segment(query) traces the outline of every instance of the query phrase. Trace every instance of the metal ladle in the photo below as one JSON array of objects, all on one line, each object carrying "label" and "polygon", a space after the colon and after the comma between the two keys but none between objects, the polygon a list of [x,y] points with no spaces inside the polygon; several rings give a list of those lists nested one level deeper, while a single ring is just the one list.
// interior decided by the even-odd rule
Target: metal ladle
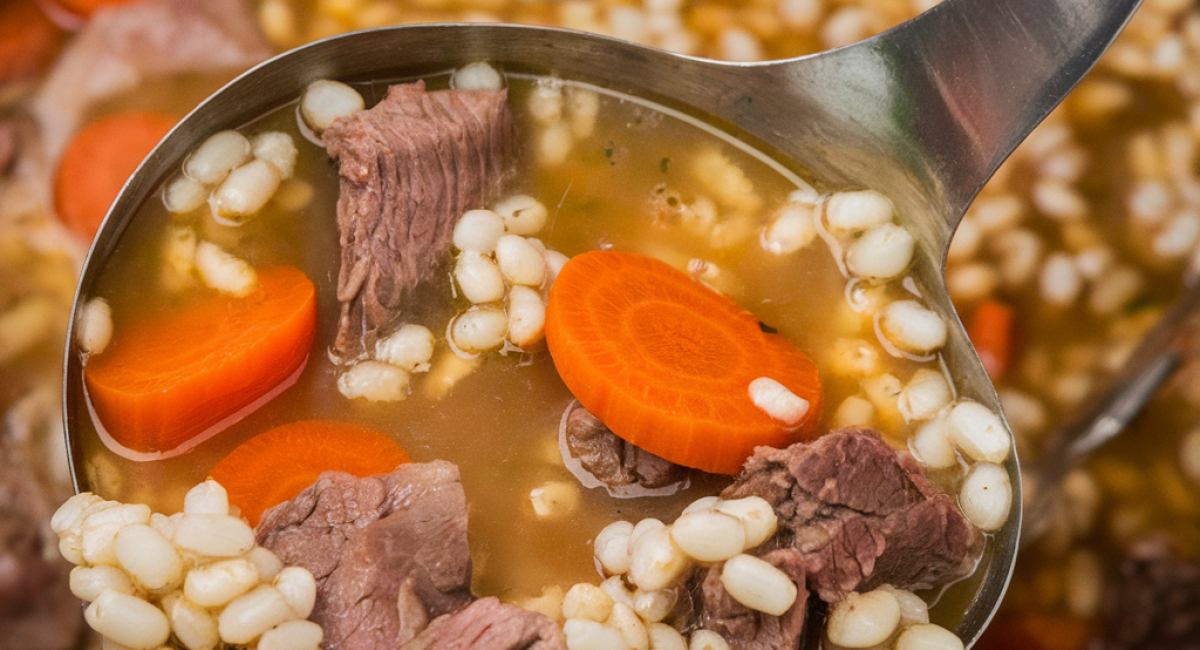
[{"label": "metal ladle", "polygon": [[[952,322],[950,340],[942,352],[960,396],[974,399],[1000,412],[996,393],[956,317],[944,284],[944,261],[951,236],[964,211],[996,168],[1088,71],[1131,16],[1141,0],[947,0],[922,15],[861,43],[816,55],[772,63],[724,63],[676,55],[607,38],[562,30],[504,25],[426,25],[372,30],[331,38],[290,51],[245,73],[196,109],[155,149],[124,188],[92,245],[78,288],[75,309],[80,309],[137,210],[184,157],[213,132],[242,125],[297,98],[308,83],[325,77],[347,81],[413,77],[441,73],[473,61],[488,60],[504,70],[554,75],[620,91],[691,114],[747,142],[790,167],[806,169],[826,187],[878,189],[894,201],[901,220],[919,242],[912,269],[930,305]],[[1005,526],[994,534],[985,562],[972,578],[952,587],[968,603],[958,621],[948,621],[968,646],[976,640],[993,615],[1005,591],[1015,561],[1021,517],[1016,507]],[[84,489],[77,418],[84,417],[80,357],[72,347],[66,356],[64,404],[68,445],[77,488]],[[1015,451],[1007,462],[1016,504],[1022,503]]]}]

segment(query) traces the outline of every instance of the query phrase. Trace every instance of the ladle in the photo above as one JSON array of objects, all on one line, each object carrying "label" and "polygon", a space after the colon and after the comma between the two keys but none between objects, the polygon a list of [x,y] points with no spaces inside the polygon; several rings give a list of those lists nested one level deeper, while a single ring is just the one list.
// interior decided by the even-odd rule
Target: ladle
[{"label": "ladle", "polygon": [[[281,55],[245,73],[192,112],[151,154],[121,192],[91,248],[78,288],[75,309],[79,310],[136,211],[190,150],[215,131],[237,127],[296,98],[310,81],[328,77],[346,81],[408,78],[441,73],[470,62],[486,60],[507,71],[552,74],[637,96],[694,115],[751,144],[789,167],[804,169],[828,188],[870,187],[892,197],[902,221],[919,242],[912,270],[929,303],[952,323],[950,340],[942,354],[960,394],[999,410],[995,391],[955,315],[944,284],[944,261],[950,238],[965,209],[998,166],[1092,66],[1131,16],[1141,0],[947,0],[920,16],[858,44],[820,54],[774,63],[725,63],[680,56],[603,37],[562,30],[504,25],[425,25],[373,30],[330,38]],[[1015,508],[1006,525],[995,533],[981,571],[953,588],[969,603],[959,620],[947,622],[969,646],[977,639],[1001,601],[1015,562],[1021,515]],[[82,403],[80,356],[71,348],[66,356],[64,404],[68,445],[77,489],[87,489],[78,438],[86,407]],[[1016,504],[1021,501],[1015,452],[1007,462]]]}]

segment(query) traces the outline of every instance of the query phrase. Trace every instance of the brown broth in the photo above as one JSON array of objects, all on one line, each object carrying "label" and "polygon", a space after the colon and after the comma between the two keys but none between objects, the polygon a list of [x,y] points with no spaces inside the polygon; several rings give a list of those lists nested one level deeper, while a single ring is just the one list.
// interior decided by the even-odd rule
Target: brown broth
[{"label": "brown broth", "polygon": [[[336,163],[296,131],[295,106],[287,106],[242,129],[246,134],[279,129],[292,135],[300,151],[295,178],[312,186],[315,198],[300,211],[285,214],[278,199],[240,228],[215,225],[203,207],[192,220],[201,239],[209,239],[257,265],[292,264],[304,270],[318,290],[318,338],[297,383],[272,400],[188,453],[167,460],[131,461],[105,448],[86,412],[80,414],[85,485],[105,498],[147,503],[160,512],[178,512],[185,490],[203,479],[214,464],[241,442],[274,426],[301,419],[339,419],[365,424],[395,437],[415,461],[445,459],[460,466],[470,511],[469,528],[477,594],[513,598],[535,596],[545,587],[597,581],[590,541],[612,520],[654,517],[671,522],[692,499],[717,492],[729,479],[712,476],[695,477],[689,489],[669,497],[614,499],[603,490],[580,488],[579,506],[569,514],[541,519],[532,511],[529,492],[552,480],[579,485],[560,460],[557,441],[560,416],[572,400],[546,352],[484,354],[477,368],[440,399],[430,398],[429,376],[413,375],[412,394],[405,401],[384,404],[344,399],[336,387],[337,366],[329,359],[339,308],[335,295],[339,256],[334,218],[338,184]],[[819,238],[798,254],[778,256],[763,252],[758,233],[798,181],[787,169],[693,119],[622,96],[602,93],[599,119],[592,137],[576,141],[570,160],[553,169],[532,165],[523,183],[507,189],[532,194],[548,207],[551,219],[539,235],[548,247],[568,255],[605,247],[653,255],[680,267],[699,257],[721,268],[722,289],[827,368],[838,337],[875,338],[871,318],[846,308],[846,282],[825,244]],[[709,238],[685,226],[651,219],[649,205],[656,185],[663,182],[687,198],[707,191],[689,176],[688,163],[704,152],[718,151],[746,173],[765,207],[747,216],[747,233],[733,245],[713,247]],[[116,338],[129,319],[155,318],[196,293],[171,294],[158,286],[161,241],[172,219],[155,196],[132,221],[93,293],[111,301]],[[432,371],[450,354],[443,335],[448,318],[466,302],[451,300],[448,273],[421,292],[438,302],[415,307],[410,321],[425,325],[438,336]],[[847,397],[859,392],[858,380],[823,371],[825,418]],[[523,134],[539,132],[522,108],[534,80],[510,77],[511,100]],[[923,364],[880,353],[885,370],[904,380]],[[892,444],[903,448],[909,425],[885,419],[881,427]],[[934,477],[953,490],[956,472]],[[380,87],[365,88],[369,105]]]}]

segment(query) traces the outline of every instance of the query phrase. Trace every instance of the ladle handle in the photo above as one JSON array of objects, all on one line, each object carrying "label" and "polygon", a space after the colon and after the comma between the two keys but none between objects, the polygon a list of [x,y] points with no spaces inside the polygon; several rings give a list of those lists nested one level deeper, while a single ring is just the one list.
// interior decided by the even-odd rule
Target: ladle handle
[{"label": "ladle handle", "polygon": [[[903,161],[917,180],[931,184],[931,194],[944,197],[943,211],[950,232],[988,178],[1024,138],[1088,72],[1131,17],[1142,0],[946,0],[922,15],[861,43],[817,55],[766,65],[752,72],[762,87],[793,96],[791,101],[816,104],[844,123],[830,130],[836,133],[852,128],[862,131],[864,141],[888,142],[893,151],[879,153]],[[776,131],[787,138],[787,127]]]}]

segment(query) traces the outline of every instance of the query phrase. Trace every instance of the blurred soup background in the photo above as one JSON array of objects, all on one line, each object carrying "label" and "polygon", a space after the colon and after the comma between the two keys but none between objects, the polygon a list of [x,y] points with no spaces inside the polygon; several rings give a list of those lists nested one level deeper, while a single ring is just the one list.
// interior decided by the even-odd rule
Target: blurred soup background
[{"label": "blurred soup background", "polygon": [[[123,180],[172,124],[232,76],[279,51],[345,31],[388,25],[440,21],[497,21],[560,26],[595,32],[691,55],[741,61],[790,57],[842,46],[875,34],[934,6],[936,0],[5,0],[0,3],[0,413],[0,648],[51,649],[93,646],[48,524],[50,514],[70,493],[61,424],[61,356],[75,279],[88,243]],[[1189,269],[1200,263],[1200,8],[1191,0],[1147,0],[1124,33],[1074,93],[1028,139],[988,184],[959,227],[946,268],[950,292],[996,384],[1024,461],[1039,458],[1051,431],[1103,385],[1182,289]],[[1129,431],[1067,477],[1051,528],[1022,557],[1001,613],[979,648],[1200,648],[1200,363],[1185,365]],[[859,405],[835,418],[868,422],[875,414]]]}]

